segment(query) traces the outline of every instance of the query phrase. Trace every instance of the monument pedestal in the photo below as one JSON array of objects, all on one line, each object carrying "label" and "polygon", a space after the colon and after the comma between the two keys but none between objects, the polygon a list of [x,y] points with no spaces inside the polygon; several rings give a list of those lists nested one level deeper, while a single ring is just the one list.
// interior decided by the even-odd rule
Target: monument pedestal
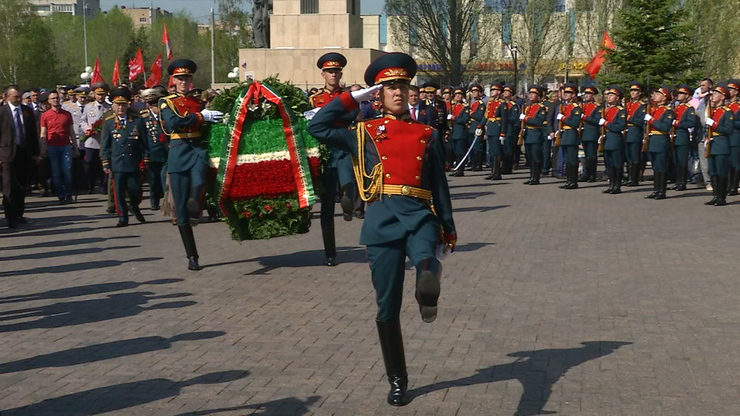
[{"label": "monument pedestal", "polygon": [[240,79],[245,80],[247,74],[252,76],[254,80],[262,80],[274,74],[282,81],[289,81],[301,89],[320,88],[324,87],[324,80],[321,75],[321,71],[317,68],[316,63],[319,57],[328,52],[339,52],[347,58],[347,65],[343,70],[342,82],[348,86],[356,83],[365,86],[364,73],[370,62],[386,53],[377,49],[358,48],[283,49],[239,49],[239,63],[246,63],[246,68],[240,68]]}]

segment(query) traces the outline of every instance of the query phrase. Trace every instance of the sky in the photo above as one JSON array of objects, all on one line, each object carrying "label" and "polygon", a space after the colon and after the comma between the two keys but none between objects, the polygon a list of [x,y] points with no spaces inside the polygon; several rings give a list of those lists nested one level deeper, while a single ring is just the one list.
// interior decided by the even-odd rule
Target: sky
[{"label": "sky", "polygon": [[[116,5],[130,8],[135,7],[159,7],[171,12],[177,12],[183,10],[190,14],[195,20],[202,21],[207,21],[212,7],[218,11],[214,5],[216,1],[200,0],[104,0],[100,0],[100,6],[103,11],[109,10]],[[361,14],[380,14],[384,4],[384,0],[361,0]]]}]

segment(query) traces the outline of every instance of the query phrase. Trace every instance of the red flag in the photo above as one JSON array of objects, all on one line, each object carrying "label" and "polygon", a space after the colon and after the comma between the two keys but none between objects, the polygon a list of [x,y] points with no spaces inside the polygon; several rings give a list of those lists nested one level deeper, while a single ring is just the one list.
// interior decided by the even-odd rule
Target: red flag
[{"label": "red flag", "polygon": [[606,59],[606,55],[608,55],[609,51],[613,50],[615,46],[612,40],[606,31],[605,31],[602,38],[601,44],[601,48],[597,52],[592,59],[583,69],[589,74],[592,79],[597,75]]},{"label": "red flag", "polygon": [[163,25],[163,32],[161,42],[166,46],[166,50],[167,60],[171,60],[173,55],[172,52],[172,48],[170,40],[168,34],[166,26],[166,22]]},{"label": "red flag", "polygon": [[168,89],[174,86],[174,77],[170,75],[169,77],[168,84]]},{"label": "red flag", "polygon": [[129,60],[129,81],[133,82],[139,75],[144,73],[144,62],[142,53],[141,48],[138,48],[137,52],[133,60]]},{"label": "red flag", "polygon": [[91,85],[100,82],[105,82],[100,72],[100,67],[99,58],[96,58],[96,59],[93,71],[91,76],[91,80],[90,81]]},{"label": "red flag", "polygon": [[120,84],[120,78],[119,63],[117,58],[116,58],[114,67],[113,71],[112,80],[113,85],[116,86]]},{"label": "red flag", "polygon": [[152,65],[150,70],[150,74],[148,78],[145,83],[145,88],[150,88],[156,85],[160,84],[161,80],[162,70],[162,57],[161,52],[155,61]]}]

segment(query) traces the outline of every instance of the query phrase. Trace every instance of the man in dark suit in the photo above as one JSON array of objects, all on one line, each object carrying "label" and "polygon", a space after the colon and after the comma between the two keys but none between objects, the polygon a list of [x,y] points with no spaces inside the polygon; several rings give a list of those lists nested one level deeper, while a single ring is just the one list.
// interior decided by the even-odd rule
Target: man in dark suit
[{"label": "man in dark suit", "polygon": [[21,91],[16,85],[10,85],[3,90],[3,94],[6,104],[0,107],[0,161],[2,176],[3,206],[9,228],[15,228],[18,223],[25,223],[27,219],[23,217],[25,206],[25,197],[31,169],[39,158],[39,138],[36,121],[32,109],[21,104]]}]

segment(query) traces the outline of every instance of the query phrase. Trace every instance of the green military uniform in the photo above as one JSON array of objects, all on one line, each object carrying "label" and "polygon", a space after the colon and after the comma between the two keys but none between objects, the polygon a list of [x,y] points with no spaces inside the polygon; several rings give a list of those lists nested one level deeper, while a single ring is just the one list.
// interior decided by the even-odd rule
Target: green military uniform
[{"label": "green military uniform", "polygon": [[[582,120],[582,109],[576,102],[561,102],[560,112],[556,120],[560,134],[560,146],[563,152],[566,169],[566,184],[560,187],[564,189],[578,189],[578,149],[580,142],[579,128]],[[578,91],[574,83],[566,83],[563,88],[563,94],[572,93],[574,98]]]},{"label": "green military uniform", "polygon": [[513,170],[514,158],[517,153],[518,139],[521,127],[519,118],[521,111],[518,104],[513,99],[515,92],[514,86],[509,85],[505,85],[503,89],[503,94],[509,98],[505,98],[505,108],[502,114],[502,129],[505,139],[503,149],[504,154],[503,158],[502,171],[503,174],[511,174]]},{"label": "green military uniform", "polygon": [[687,85],[683,84],[677,87],[677,94],[681,102],[674,109],[675,116],[673,124],[674,131],[673,142],[673,152],[674,162],[677,169],[676,180],[676,184],[673,189],[680,191],[686,190],[686,186],[688,178],[688,159],[691,142],[691,135],[697,128],[697,119],[694,108],[687,102],[693,93]]},{"label": "green military uniform", "polygon": [[[218,121],[222,115],[219,111],[204,110],[204,104],[199,98],[179,93],[162,98],[159,102],[160,116],[163,132],[169,136],[170,142],[167,163],[167,171],[170,177],[170,189],[172,193],[177,217],[177,223],[189,263],[188,268],[192,270],[199,270],[198,254],[189,218],[199,218],[202,212],[202,204],[205,192],[205,177],[208,163],[207,152],[201,141],[201,127],[205,121]],[[168,71],[171,76],[178,78],[191,79],[198,67],[194,62],[186,59],[179,59],[169,64]]]},{"label": "green military uniform", "polygon": [[[358,123],[355,130],[348,130],[347,124],[341,123],[343,115],[356,109],[358,105],[350,92],[344,92],[321,110],[308,124],[308,132],[324,143],[346,150],[352,155],[356,170],[358,184],[363,190],[363,197],[369,201],[359,241],[367,247],[378,309],[376,321],[387,374],[391,389],[388,396],[388,403],[398,406],[406,404],[407,375],[399,317],[401,305],[406,256],[417,268],[416,296],[424,322],[432,322],[436,317],[441,267],[435,256],[435,250],[443,234],[443,241],[453,246],[456,238],[448,187],[444,172],[444,161],[437,131],[431,127],[411,120],[405,102],[400,114],[388,114],[378,119]],[[365,74],[365,82],[370,85],[383,84],[405,89],[416,71],[416,62],[404,53],[389,53],[370,64]],[[371,89],[357,96],[373,93]]]},{"label": "green military uniform", "polygon": [[[145,109],[140,111],[140,116],[144,121],[147,134],[147,141],[149,149],[149,163],[147,164],[148,178],[150,189],[150,206],[152,210],[160,210],[160,200],[164,195],[164,191],[166,180],[166,171],[163,169],[167,162],[169,138],[162,130],[160,119],[160,114],[150,109]],[[155,88],[147,89],[141,92],[142,98],[151,106],[157,106],[159,99],[166,95],[164,88],[160,86],[161,90]]]},{"label": "green military uniform", "polygon": [[581,141],[585,156],[585,180],[592,182],[596,182],[598,140],[600,136],[601,127],[599,124],[600,119],[604,118],[603,115],[604,107],[596,104],[592,97],[599,92],[596,87],[586,87],[584,90],[584,97],[588,100],[581,105],[583,113],[583,119],[581,135]]},{"label": "green military uniform", "polygon": [[[547,110],[546,106],[540,102],[536,102],[529,105],[519,117],[524,121],[524,142],[527,153],[529,157],[530,167],[530,176],[529,180],[523,183],[533,185],[539,184],[542,166],[543,144],[548,135]],[[534,86],[529,89],[529,93],[534,93],[541,97],[544,95],[544,88],[538,86]]]},{"label": "green military uniform", "polygon": [[[488,158],[491,165],[491,174],[486,177],[486,179],[495,180],[501,179],[502,158],[504,154],[503,148],[505,137],[502,129],[503,119],[506,109],[505,103],[502,99],[491,96],[486,104],[484,124],[488,151]],[[493,84],[491,87],[491,92],[499,91],[499,93],[503,91],[503,86],[499,84]]]},{"label": "green military uniform", "polygon": [[[609,187],[603,193],[616,194],[621,193],[621,185],[623,164],[624,144],[624,130],[626,126],[626,113],[623,107],[618,105],[611,106],[605,105],[602,111],[603,117],[597,121],[597,125],[600,126],[600,132],[604,135],[599,139],[604,141],[604,156],[609,179]],[[613,94],[621,98],[623,94],[621,88],[613,84],[605,93],[607,95]]]},{"label": "green military uniform", "polygon": [[[644,136],[644,127],[645,123],[644,118],[646,111],[646,105],[638,100],[632,100],[626,103],[625,108],[627,120],[627,128],[625,138],[625,157],[628,165],[629,181],[626,186],[638,186],[641,170],[641,154]],[[629,90],[634,91],[642,92],[643,88],[642,84],[638,82],[631,82]]]},{"label": "green military uniform", "polygon": [[[730,108],[726,106],[717,106],[710,110],[710,115],[705,122],[709,131],[709,142],[705,145],[710,147],[709,166],[709,174],[712,182],[714,198],[706,204],[719,206],[726,205],[726,197],[728,190],[728,175],[730,160],[730,152],[731,148],[730,137],[733,133],[734,129],[734,117]],[[712,94],[721,94],[725,100],[729,98],[729,92],[726,85],[716,85],[712,91]]]},{"label": "green military uniform", "polygon": [[728,93],[734,90],[736,95],[733,101],[727,104],[733,114],[733,123],[734,127],[733,132],[730,136],[730,173],[728,179],[728,187],[729,185],[728,195],[737,195],[740,184],[740,98],[737,94],[740,89],[740,80],[736,79],[732,79],[727,82]]},{"label": "green military uniform", "polygon": [[[666,181],[667,159],[670,148],[670,132],[675,118],[673,111],[669,105],[652,105],[649,109],[649,114],[646,114],[644,118],[648,132],[649,139],[648,144],[648,151],[654,174],[653,192],[645,197],[651,199],[665,199],[666,195]],[[670,91],[667,87],[663,86],[656,90],[656,92],[663,95],[668,100],[671,96]]]},{"label": "green military uniform", "polygon": [[[471,98],[469,105],[469,131],[467,144],[468,148],[475,143],[471,153],[471,159],[472,171],[481,171],[484,160],[484,156],[485,146],[482,129],[485,123],[485,102],[480,98]],[[477,91],[483,94],[483,87],[479,84],[473,84],[470,88],[470,92]],[[476,131],[481,131],[481,135],[475,141],[476,135]]]},{"label": "green military uniform", "polygon": [[[116,208],[119,218],[118,227],[127,226],[129,207],[126,202],[126,194],[129,194],[130,210],[142,224],[145,220],[138,207],[141,199],[141,176],[139,172],[139,166],[142,160],[148,161],[148,146],[145,129],[142,119],[130,111],[126,116],[120,117],[115,114],[109,115],[104,119],[102,145],[103,167],[113,172],[113,185]],[[114,104],[128,106],[130,98],[130,93],[126,87],[119,87],[111,91],[111,98]]]}]

